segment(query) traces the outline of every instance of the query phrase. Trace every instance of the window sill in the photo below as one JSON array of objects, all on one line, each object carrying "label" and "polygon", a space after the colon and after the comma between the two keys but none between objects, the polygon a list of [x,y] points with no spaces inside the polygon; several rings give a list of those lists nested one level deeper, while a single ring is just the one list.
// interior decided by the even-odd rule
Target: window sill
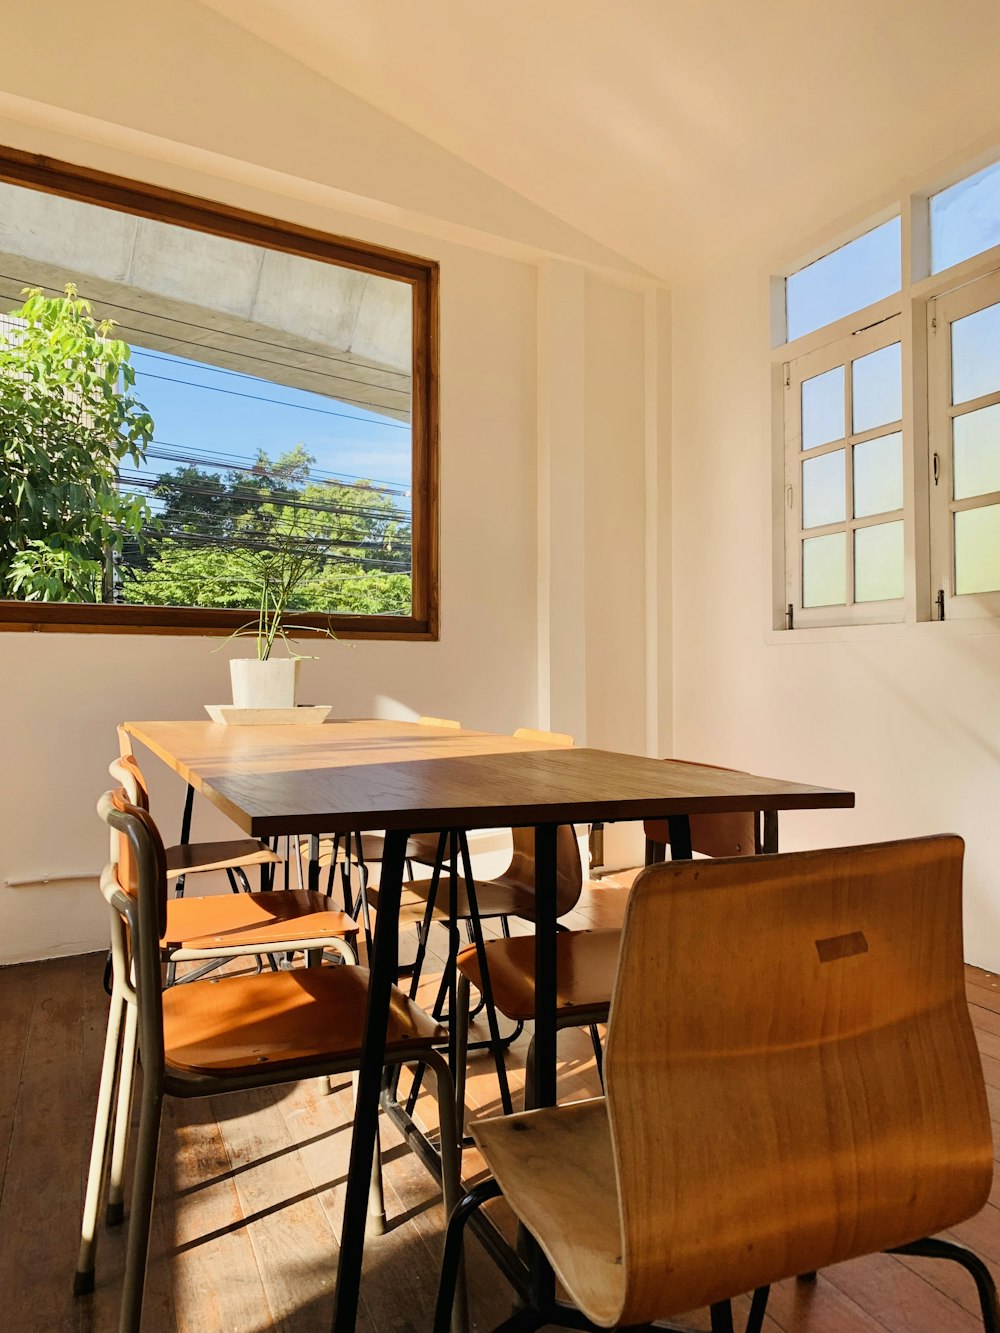
[{"label": "window sill", "polygon": [[769,645],[804,645],[843,642],[859,643],[869,640],[910,639],[920,640],[962,638],[973,636],[990,636],[1000,634],[1000,618],[958,618],[951,620],[807,627],[790,630],[765,629],[765,642]]}]

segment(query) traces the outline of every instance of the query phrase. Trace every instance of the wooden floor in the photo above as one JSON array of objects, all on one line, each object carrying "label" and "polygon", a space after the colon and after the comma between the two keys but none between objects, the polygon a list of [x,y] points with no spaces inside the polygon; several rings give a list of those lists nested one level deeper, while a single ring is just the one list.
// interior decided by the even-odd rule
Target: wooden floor
[{"label": "wooden floor", "polygon": [[[166,1103],[144,1321],[148,1333],[284,1330],[297,1333],[328,1330],[350,1136],[350,1089],[346,1082],[330,1097],[321,1097],[308,1085],[188,1103]],[[70,1295],[107,1004],[100,983],[104,956],[90,955],[0,969],[0,1328],[11,1333],[105,1333],[116,1328],[123,1255],[123,1229],[102,1230],[95,1295],[77,1300]],[[772,1291],[767,1325],[790,1333],[972,1333],[980,1327],[972,1282],[950,1264],[876,1256],[823,1272],[815,1284],[784,1283]],[[383,1124],[384,1176],[390,1231],[367,1244],[359,1329],[427,1331],[435,1297],[442,1224],[441,1200],[429,1177],[390,1126]],[[969,968],[968,992],[994,1118],[1000,1120],[1000,978]],[[467,1248],[472,1328],[490,1329],[511,1311],[513,1295],[474,1239]],[[582,1033],[560,1034],[560,1097],[568,1099],[598,1092],[590,1045]],[[998,1184],[985,1210],[953,1233],[991,1263],[1000,1279],[1000,1188]],[[589,886],[570,925],[608,925],[620,922],[626,880]],[[488,1057],[477,1055],[470,1070],[469,1109],[495,1110],[498,1096]],[[522,1038],[510,1052],[511,1086],[519,1089],[528,1039]],[[433,1122],[433,1102],[422,1096],[419,1115]],[[466,1176],[476,1172],[475,1154],[466,1153]],[[707,1329],[705,1311],[685,1321]]]}]

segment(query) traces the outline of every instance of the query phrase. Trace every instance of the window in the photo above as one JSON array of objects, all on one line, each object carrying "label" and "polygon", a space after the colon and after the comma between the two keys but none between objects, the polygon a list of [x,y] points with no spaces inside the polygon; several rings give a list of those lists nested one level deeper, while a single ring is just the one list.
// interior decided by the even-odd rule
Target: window
[{"label": "window", "polygon": [[[1000,615],[1000,167],[998,163],[934,194],[915,183],[898,216],[783,279],[786,342],[775,350],[775,408],[781,421],[782,460],[774,484],[781,487],[781,561],[775,565],[775,626],[787,629]],[[900,270],[904,239],[909,245],[913,270],[930,276],[912,281]]]},{"label": "window", "polygon": [[229,633],[257,609],[264,580],[279,558],[295,568],[294,622],[359,637],[436,636],[436,264],[7,150],[0,150],[0,437],[7,465],[0,486],[0,627],[147,629]]}]

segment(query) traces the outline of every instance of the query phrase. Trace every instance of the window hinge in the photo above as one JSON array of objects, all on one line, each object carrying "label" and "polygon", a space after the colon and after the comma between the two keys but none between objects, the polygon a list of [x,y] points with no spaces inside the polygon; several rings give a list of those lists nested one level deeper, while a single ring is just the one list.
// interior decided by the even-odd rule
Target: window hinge
[{"label": "window hinge", "polygon": [[787,604],[785,617],[786,621],[786,630],[792,630],[794,627],[794,607],[792,603]]},{"label": "window hinge", "polygon": [[944,593],[944,589],[939,589],[936,598],[936,603],[939,621],[945,621],[945,616]]},{"label": "window hinge", "polygon": [[940,480],[940,455],[935,451],[932,456],[933,470],[933,477],[934,485],[937,486]]},{"label": "window hinge", "polygon": [[786,389],[790,387],[790,363],[786,363],[784,367],[784,381]]},{"label": "window hinge", "polygon": [[786,504],[789,509],[793,509],[794,497],[793,488],[791,484],[786,486]]}]

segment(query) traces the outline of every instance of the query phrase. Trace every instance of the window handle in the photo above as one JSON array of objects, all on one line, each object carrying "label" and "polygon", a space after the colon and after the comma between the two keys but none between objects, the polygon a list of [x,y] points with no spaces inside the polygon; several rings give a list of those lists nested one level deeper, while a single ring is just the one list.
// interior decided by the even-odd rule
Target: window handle
[{"label": "window handle", "polygon": [[933,479],[935,486],[939,484],[940,478],[940,455],[935,451],[932,456],[933,470]]}]

